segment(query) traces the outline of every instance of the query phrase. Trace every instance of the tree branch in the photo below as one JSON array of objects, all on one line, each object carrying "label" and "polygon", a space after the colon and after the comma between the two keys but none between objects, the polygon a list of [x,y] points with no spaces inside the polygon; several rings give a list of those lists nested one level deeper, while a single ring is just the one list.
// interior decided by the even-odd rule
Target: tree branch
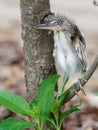
[{"label": "tree branch", "polygon": [[[79,79],[82,86],[84,87],[84,86],[90,78],[96,69],[98,65],[98,53],[92,64],[88,70],[81,79]],[[66,90],[66,93],[63,103],[64,104],[70,100],[76,95],[76,90],[77,92],[80,91],[81,88],[78,81],[71,86],[71,87]],[[84,79],[85,79],[85,80],[84,81]]]},{"label": "tree branch", "polygon": [[20,0],[21,17],[22,33],[22,37],[24,44],[23,51],[24,49],[25,65],[25,75],[27,92],[28,100],[31,103],[35,98],[38,91],[39,84],[40,84],[42,80],[52,74],[56,73],[54,64],[54,60],[52,54],[54,46],[53,43],[53,34],[51,34],[49,35],[47,31],[44,31],[36,29],[36,25],[38,25],[43,19],[46,15],[50,13],[50,5],[49,0]]}]

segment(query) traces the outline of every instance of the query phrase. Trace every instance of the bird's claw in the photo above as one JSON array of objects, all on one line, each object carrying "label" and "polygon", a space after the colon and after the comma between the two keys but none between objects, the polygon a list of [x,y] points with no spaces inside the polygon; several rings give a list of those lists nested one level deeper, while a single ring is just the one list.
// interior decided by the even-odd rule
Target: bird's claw
[{"label": "bird's claw", "polygon": [[80,81],[80,78],[78,81],[80,88],[84,95],[86,95],[85,90],[84,90],[82,85]]}]

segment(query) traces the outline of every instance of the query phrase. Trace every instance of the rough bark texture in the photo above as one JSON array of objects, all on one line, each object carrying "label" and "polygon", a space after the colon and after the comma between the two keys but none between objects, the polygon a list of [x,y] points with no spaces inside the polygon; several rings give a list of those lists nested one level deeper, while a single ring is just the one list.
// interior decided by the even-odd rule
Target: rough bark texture
[{"label": "rough bark texture", "polygon": [[24,47],[25,65],[25,73],[26,85],[27,89],[28,101],[31,102],[35,97],[37,93],[40,82],[46,77],[56,72],[55,71],[55,70],[53,58],[52,54],[53,50],[53,35],[51,34],[49,35],[47,31],[43,31],[39,30],[36,29],[36,25],[40,23],[40,22],[46,14],[50,12],[50,8],[49,1],[47,0],[21,0],[20,3],[21,14],[22,28],[22,38],[24,43]]}]

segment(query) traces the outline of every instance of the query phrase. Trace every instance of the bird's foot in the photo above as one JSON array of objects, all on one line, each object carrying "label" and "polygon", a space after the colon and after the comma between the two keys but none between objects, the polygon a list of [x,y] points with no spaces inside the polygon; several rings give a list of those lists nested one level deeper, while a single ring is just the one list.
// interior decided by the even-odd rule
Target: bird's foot
[{"label": "bird's foot", "polygon": [[57,100],[62,93],[59,92],[55,92],[55,97]]},{"label": "bird's foot", "polygon": [[69,78],[67,77],[65,77],[61,86],[59,87],[58,92],[55,93],[55,97],[58,98],[60,96],[62,96],[60,95],[64,92],[64,88],[66,84],[67,83]]},{"label": "bird's foot", "polygon": [[79,97],[78,91],[76,90],[75,89],[75,94]]},{"label": "bird's foot", "polygon": [[84,76],[82,76],[82,80],[83,79],[85,83],[87,83],[87,79],[84,78]]},{"label": "bird's foot", "polygon": [[83,87],[81,83],[79,78],[78,81],[80,88],[84,95],[86,95],[85,90],[84,91]]},{"label": "bird's foot", "polygon": [[87,82],[87,78],[86,80],[83,74],[81,74],[81,77],[86,84]]}]

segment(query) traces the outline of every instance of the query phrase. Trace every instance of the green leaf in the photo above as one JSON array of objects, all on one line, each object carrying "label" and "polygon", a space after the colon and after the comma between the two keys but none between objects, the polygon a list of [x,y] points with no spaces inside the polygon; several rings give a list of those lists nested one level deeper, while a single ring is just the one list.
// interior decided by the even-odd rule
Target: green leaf
[{"label": "green leaf", "polygon": [[39,89],[39,91],[37,96],[37,100],[39,109],[38,108],[40,115],[39,113],[40,117],[39,118],[42,124],[45,122],[50,113],[54,100],[54,89],[57,81],[59,77],[58,75],[55,75],[51,76],[45,79],[42,83]]},{"label": "green leaf", "polygon": [[48,119],[47,117],[47,121],[54,127],[52,128],[56,128],[56,125],[54,120],[50,117]]},{"label": "green leaf", "polygon": [[64,103],[65,97],[70,96],[67,94],[70,94],[68,93],[72,91],[70,90],[74,88],[72,86],[69,88],[64,92],[60,95],[58,99],[60,107],[63,105],[64,105]]},{"label": "green leaf", "polygon": [[16,95],[9,92],[6,92],[0,91],[0,104],[4,105],[5,107],[13,112],[28,116],[31,116],[30,112],[30,108],[29,105],[26,100],[21,97]]},{"label": "green leaf", "polygon": [[41,101],[38,106],[39,106],[40,110],[39,109],[40,115],[40,120],[43,124],[44,123],[50,112],[54,101],[54,91],[52,89],[52,85],[48,86],[51,88],[47,89],[46,94],[46,96],[45,94],[43,99],[41,99]]},{"label": "green leaf", "polygon": [[34,126],[30,123],[26,121],[21,119],[17,119],[10,117],[4,120],[0,123],[0,130],[24,130],[26,128],[34,128]]},{"label": "green leaf", "polygon": [[52,109],[52,112],[54,115],[57,123],[59,117],[57,116],[59,116],[59,112],[61,107],[64,103],[63,103],[66,95],[68,94],[69,90],[70,89],[67,90],[58,97],[58,99],[55,99]]},{"label": "green leaf", "polygon": [[[37,97],[37,101],[40,102],[41,98],[43,98],[43,95],[47,95],[46,94],[45,94],[48,89],[49,91],[49,87],[51,90],[50,86],[52,86],[52,90],[54,90],[56,83],[60,76],[56,74],[51,76],[50,76],[44,80],[42,82],[39,89]],[[49,96],[47,96],[47,97],[48,97]]]},{"label": "green leaf", "polygon": [[68,78],[64,79],[64,80],[62,84],[59,89],[59,91],[60,92],[56,93],[61,95],[58,95],[58,99],[55,99],[52,109],[52,112],[54,115],[57,123],[58,121],[59,116],[58,118],[59,114],[59,112],[62,105],[62,101],[60,97],[62,96],[62,92],[68,80]]},{"label": "green leaf", "polygon": [[38,119],[41,124],[43,124],[46,120],[50,113],[54,100],[54,89],[57,81],[60,76],[58,75],[55,75],[51,76],[47,78],[44,80],[43,81],[40,86],[38,93],[38,94],[35,101],[33,101],[35,102],[30,105],[33,107],[35,108],[33,109],[32,107],[32,111],[34,110],[36,114],[34,118]]},{"label": "green leaf", "polygon": [[52,112],[55,118],[56,122],[58,122],[58,117],[59,119],[58,115],[59,116],[60,107],[59,103],[57,99],[55,99],[52,109]]},{"label": "green leaf", "polygon": [[60,119],[60,125],[62,125],[63,120],[67,117],[73,112],[78,111],[80,110],[81,102],[80,100],[80,103],[77,105],[66,111],[61,114]]}]

